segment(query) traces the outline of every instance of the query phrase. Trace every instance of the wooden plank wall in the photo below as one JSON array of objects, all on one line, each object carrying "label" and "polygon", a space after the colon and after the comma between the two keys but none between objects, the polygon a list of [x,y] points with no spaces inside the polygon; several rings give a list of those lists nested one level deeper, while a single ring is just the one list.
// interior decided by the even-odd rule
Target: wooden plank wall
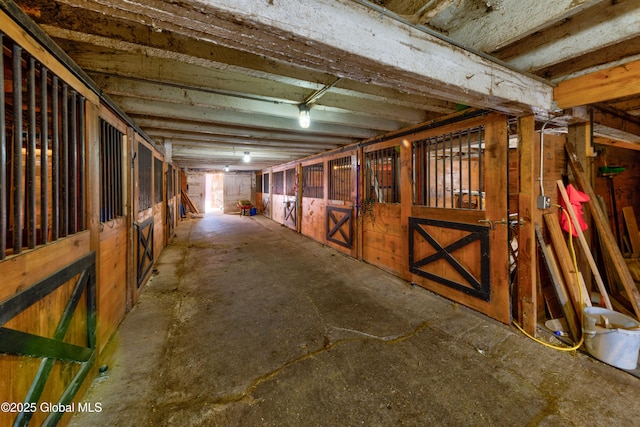
[{"label": "wooden plank wall", "polygon": [[401,222],[401,208],[400,204],[383,204],[375,203],[372,216],[360,216],[358,223],[362,227],[363,233],[363,260],[395,274],[402,275],[403,271],[407,269],[404,253],[406,248]]},{"label": "wooden plank wall", "polygon": [[287,196],[275,194],[272,196],[271,215],[271,219],[281,224],[284,224],[284,204]]},{"label": "wooden plank wall", "polygon": [[[597,156],[594,160],[594,192],[603,198],[610,221],[611,228],[615,234],[615,224],[614,215],[618,215],[621,236],[625,234],[624,221],[622,214],[622,209],[629,206],[634,208],[636,222],[640,223],[640,191],[638,191],[638,182],[640,182],[640,170],[636,167],[640,162],[640,151],[631,150],[609,145],[596,145]],[[610,178],[599,176],[598,171],[601,166],[612,166],[625,167],[624,171]],[[610,187],[610,180],[612,180],[614,190],[617,212],[613,211]],[[620,249],[625,253],[624,247]]]},{"label": "wooden plank wall", "polygon": [[301,233],[317,241],[325,243],[326,239],[326,202],[324,199],[316,198],[303,197],[302,202],[302,216]]},{"label": "wooden plank wall", "polygon": [[[125,216],[116,218],[100,225],[99,231],[100,237],[97,264],[98,268],[97,301],[98,322],[97,341],[99,351],[103,350],[109,339],[115,332],[118,326],[124,317],[127,306],[127,292],[129,257],[131,250],[129,243],[129,233],[131,221],[127,174],[131,168],[124,167],[123,175],[123,181]],[[109,110],[103,106],[100,111],[100,116],[124,135],[123,142],[123,165],[129,165],[130,142],[126,136],[128,131],[126,123],[119,119]]]},{"label": "wooden plank wall", "polygon": [[98,342],[99,350],[102,350],[119,325],[125,315],[127,300],[127,272],[129,247],[128,249],[128,226],[126,218],[119,219],[103,225],[100,235],[100,242],[98,280],[97,293],[98,331]]},{"label": "wooden plank wall", "polygon": [[[3,285],[0,289],[0,301],[7,298],[65,267],[90,251],[90,233],[85,231],[57,241],[0,262],[0,275],[3,279]],[[70,281],[5,324],[9,328],[40,335],[51,337],[59,322],[76,281]],[[0,355],[0,402],[23,402],[43,359],[20,356]],[[41,397],[40,402],[56,402],[77,368],[74,364],[56,363]],[[68,343],[86,344],[86,309],[86,304],[81,301],[65,339]],[[0,412],[0,426],[12,425],[17,413]],[[31,425],[41,425],[48,414],[38,411],[32,419]]]},{"label": "wooden plank wall", "polygon": [[[166,200],[143,212],[137,212],[134,174],[129,166],[135,149],[131,141],[142,142],[150,146],[154,155],[162,159],[161,153],[134,133],[131,126],[101,103],[99,94],[93,92],[64,64],[54,57],[6,14],[0,10],[2,31],[67,84],[85,98],[86,166],[86,230],[8,257],[0,262],[0,277],[4,278],[0,291],[0,302],[26,289],[48,276],[62,269],[92,251],[96,252],[96,285],[98,362],[73,400],[81,400],[100,363],[100,353],[120,323],[129,304],[131,289],[136,289],[134,266],[132,262],[134,241],[132,237],[133,220],[143,220],[153,215],[155,219],[155,258],[166,244]],[[100,224],[100,116],[126,135],[126,143],[123,152],[123,179],[125,216]],[[5,327],[50,337],[58,326],[76,280],[70,280],[8,322]],[[0,356],[0,400],[4,402],[23,402],[43,359],[34,357],[4,355]],[[77,364],[56,362],[39,402],[56,402],[78,369]],[[83,295],[65,337],[65,342],[86,345],[87,321],[87,302]],[[11,425],[17,414],[9,412],[0,412],[0,426]],[[38,411],[32,419],[30,425],[41,425],[48,414]],[[59,425],[67,424],[71,415],[65,415]],[[50,162],[47,187],[51,187],[51,166]],[[176,207],[175,222],[178,217],[177,195],[173,200]],[[37,211],[40,212],[40,200],[36,199]],[[40,197],[40,187],[35,192]],[[166,195],[166,183],[162,185]],[[53,211],[49,204],[49,215]],[[37,175],[41,171],[38,164]],[[35,178],[40,182],[40,174]]]}]

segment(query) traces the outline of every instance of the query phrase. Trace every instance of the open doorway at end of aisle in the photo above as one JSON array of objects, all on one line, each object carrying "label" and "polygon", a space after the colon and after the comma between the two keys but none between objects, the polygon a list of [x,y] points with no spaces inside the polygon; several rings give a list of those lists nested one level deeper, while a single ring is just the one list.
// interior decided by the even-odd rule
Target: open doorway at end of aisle
[{"label": "open doorway at end of aisle", "polygon": [[224,173],[206,173],[205,206],[205,213],[216,213],[221,214],[223,213]]}]

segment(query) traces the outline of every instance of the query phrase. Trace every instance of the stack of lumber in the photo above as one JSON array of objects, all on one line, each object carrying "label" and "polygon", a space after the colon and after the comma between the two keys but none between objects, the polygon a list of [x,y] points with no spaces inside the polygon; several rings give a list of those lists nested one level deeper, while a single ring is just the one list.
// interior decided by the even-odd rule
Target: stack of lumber
[{"label": "stack of lumber", "polygon": [[185,212],[186,211],[196,214],[200,214],[198,209],[189,197],[185,191],[181,192],[181,197],[182,203],[185,208]]},{"label": "stack of lumber", "polygon": [[591,199],[588,204],[594,222],[602,245],[602,251],[608,258],[607,268],[611,270],[611,276],[616,277],[618,283],[624,290],[636,318],[640,319],[640,293],[620,249],[612,232],[608,219],[600,205],[597,201],[597,197],[591,186],[587,181],[585,177],[584,169],[581,164],[577,161],[578,157],[573,146],[568,143],[564,145],[567,152],[570,167],[579,189],[587,194]]},{"label": "stack of lumber", "polygon": [[[590,284],[585,283],[585,277],[578,267],[575,254],[578,248],[580,259],[587,261],[589,272],[588,277],[593,280],[599,294],[599,304],[610,310],[619,311],[640,319],[640,295],[630,269],[640,277],[640,236],[633,212],[628,209],[624,212],[627,228],[633,236],[629,238],[632,255],[638,254],[631,261],[625,260],[613,234],[608,220],[593,190],[584,177],[584,172],[571,146],[567,143],[566,147],[571,169],[578,188],[590,197],[588,204],[599,240],[604,261],[604,275],[607,279],[607,286],[580,226],[579,221],[573,209],[562,181],[557,181],[558,191],[565,204],[571,227],[577,232],[577,238],[567,238],[560,226],[558,214],[548,213],[543,215],[550,243],[546,242],[539,224],[535,224],[535,231],[541,257],[540,265],[547,273],[556,298],[553,302],[555,309],[549,307],[549,313],[560,311],[565,320],[569,335],[576,342],[581,336],[581,315],[584,308],[592,305],[592,298],[596,293],[592,293]],[[545,294],[545,299],[550,305],[550,300]]]}]

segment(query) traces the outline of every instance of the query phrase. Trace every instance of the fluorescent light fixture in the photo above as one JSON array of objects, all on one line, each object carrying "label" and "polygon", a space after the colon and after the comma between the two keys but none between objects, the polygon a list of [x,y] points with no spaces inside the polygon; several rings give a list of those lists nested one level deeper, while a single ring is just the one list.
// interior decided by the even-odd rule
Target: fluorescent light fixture
[{"label": "fluorescent light fixture", "polygon": [[244,152],[243,162],[244,161],[246,163],[250,162],[251,158],[250,157],[250,152]]},{"label": "fluorescent light fixture", "polygon": [[300,127],[305,129],[309,127],[310,125],[311,118],[310,117],[310,111],[309,106],[303,103],[298,106],[299,110],[299,123]]}]

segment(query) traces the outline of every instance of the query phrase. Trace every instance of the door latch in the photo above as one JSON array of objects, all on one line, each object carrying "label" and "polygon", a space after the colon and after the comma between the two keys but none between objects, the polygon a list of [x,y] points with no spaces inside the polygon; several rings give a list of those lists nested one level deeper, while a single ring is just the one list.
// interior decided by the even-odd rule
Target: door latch
[{"label": "door latch", "polygon": [[495,230],[495,228],[496,224],[500,224],[505,225],[509,222],[504,219],[500,220],[492,221],[489,219],[482,219],[477,221],[480,223],[484,223],[488,224],[491,230]]}]

